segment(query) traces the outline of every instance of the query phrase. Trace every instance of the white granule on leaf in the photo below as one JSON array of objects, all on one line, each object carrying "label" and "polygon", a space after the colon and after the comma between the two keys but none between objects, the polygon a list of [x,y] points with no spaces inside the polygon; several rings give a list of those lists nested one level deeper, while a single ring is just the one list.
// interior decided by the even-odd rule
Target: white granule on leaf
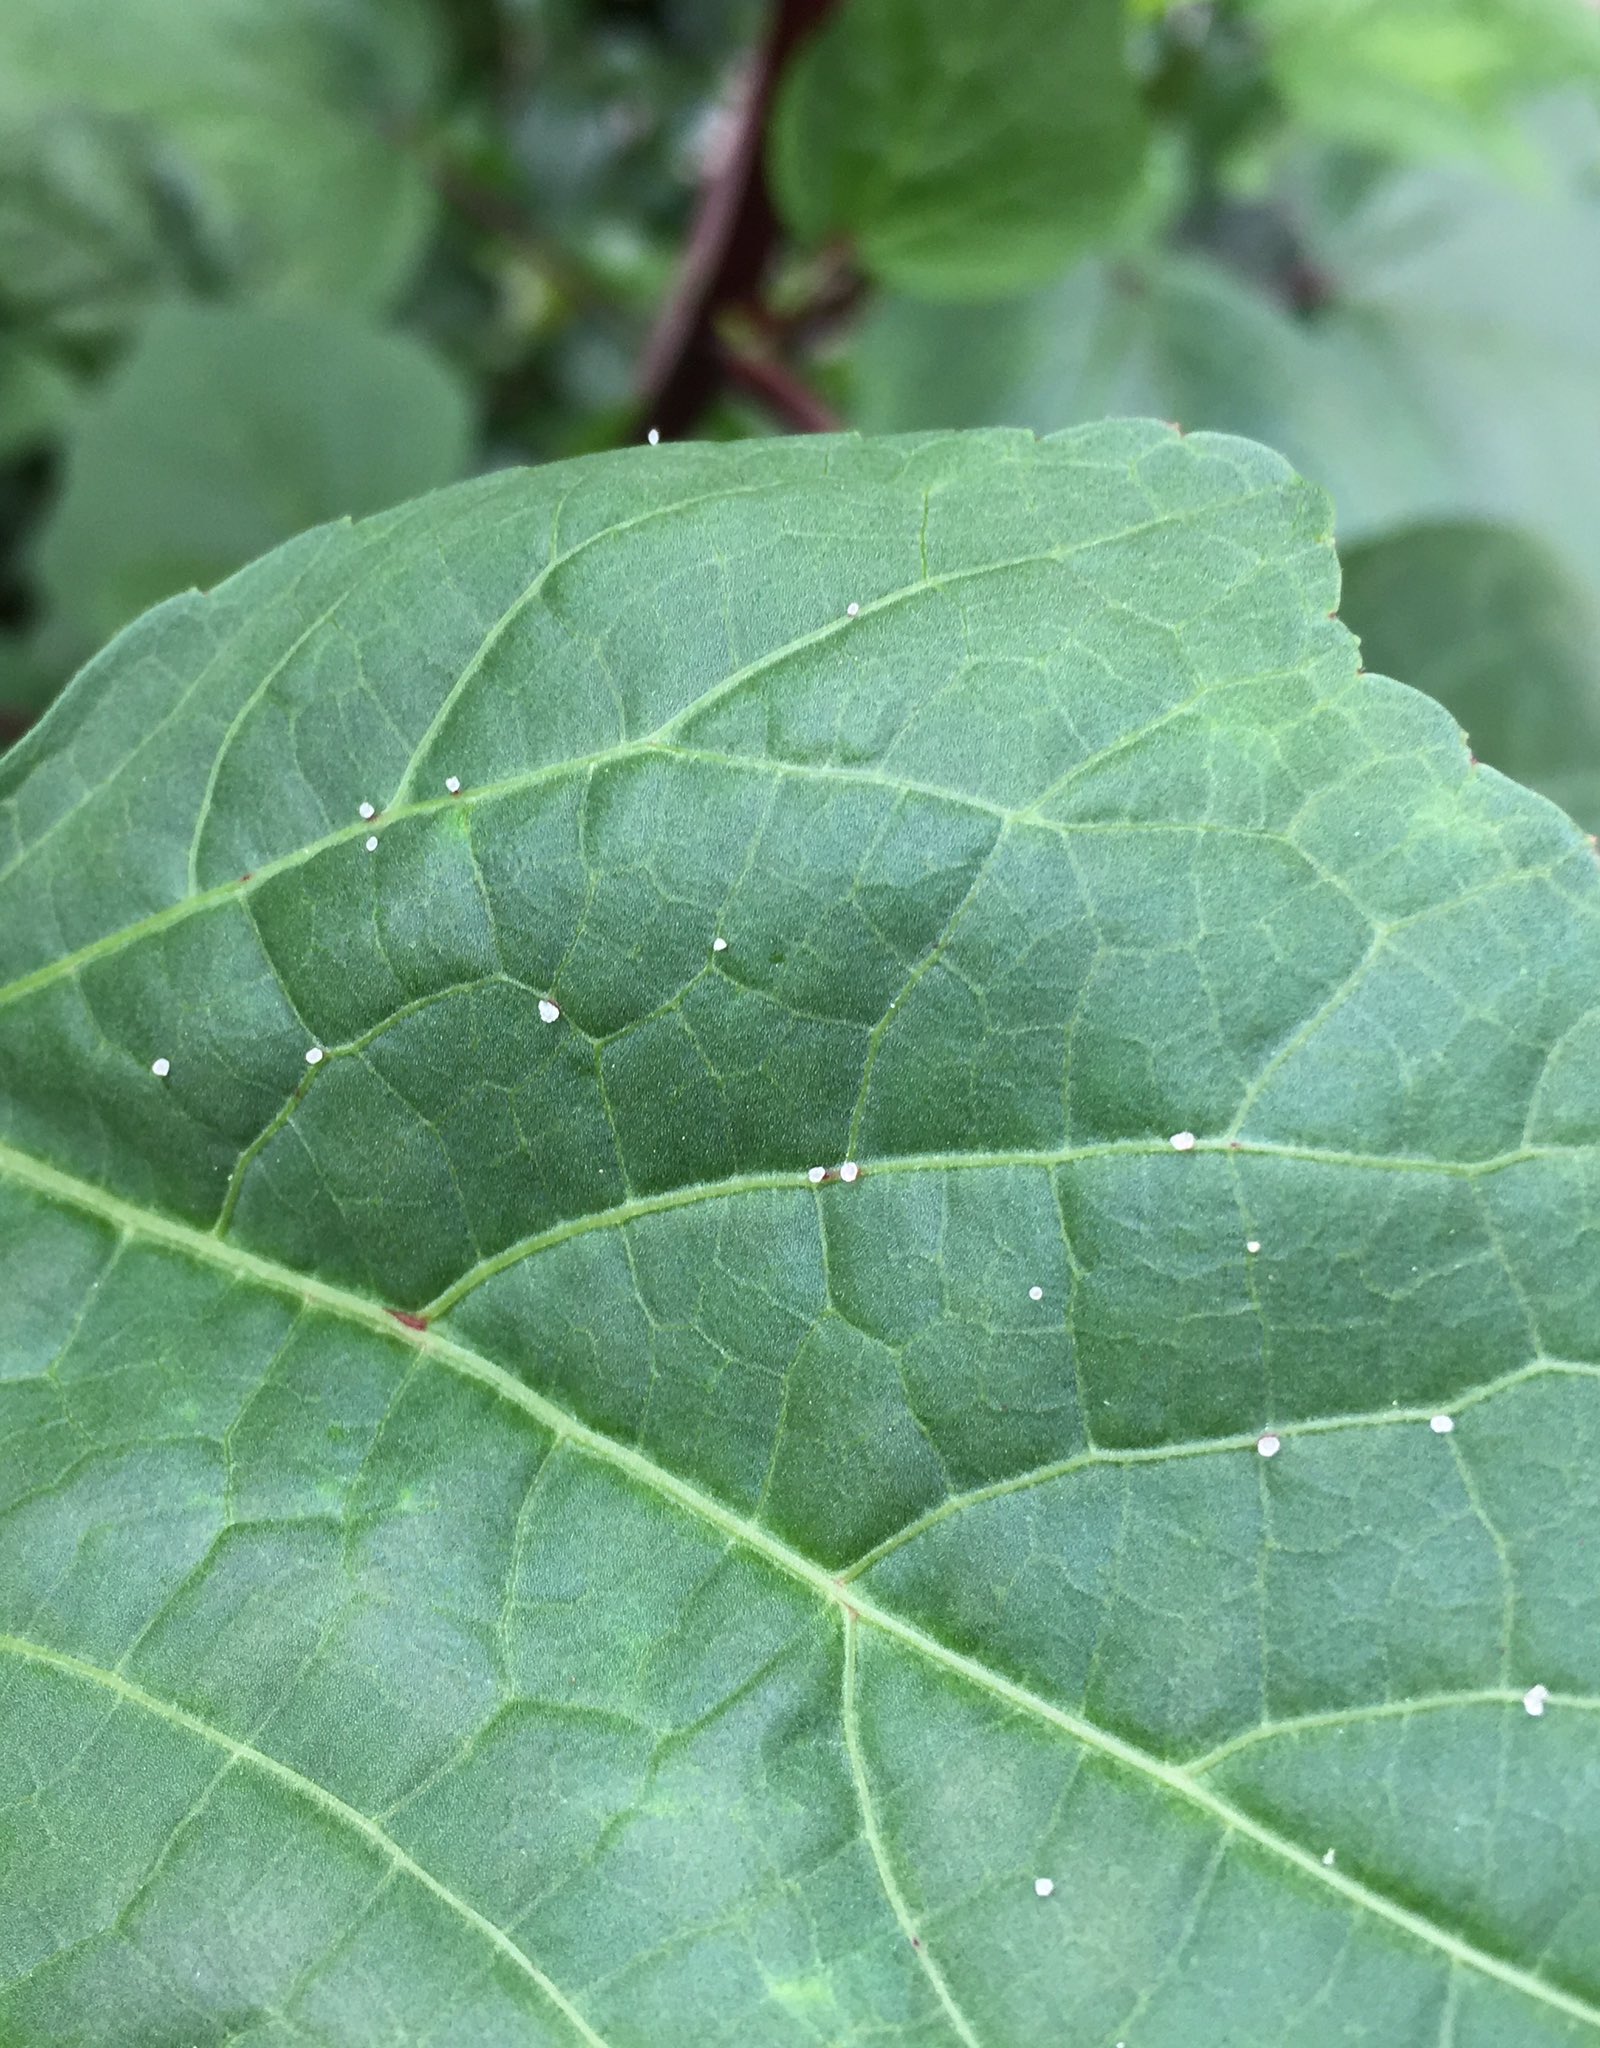
[{"label": "white granule on leaf", "polygon": [[1035,1284],[1028,1290],[1030,1299],[1036,1302],[1043,1300],[1043,1288]]},{"label": "white granule on leaf", "polygon": [[820,1185],[827,1177],[827,1167],[820,1165],[815,1165],[808,1169],[807,1178],[814,1185]]},{"label": "white granule on leaf", "polygon": [[1261,1248],[1261,1241],[1252,1239],[1246,1242],[1246,1252],[1252,1255],[1260,1253]]},{"label": "white granule on leaf", "polygon": [[1447,1435],[1454,1431],[1455,1424],[1453,1418],[1446,1414],[1439,1414],[1432,1417],[1430,1421],[1430,1428],[1436,1435]]},{"label": "white granule on leaf", "polygon": [[379,842],[377,836],[373,835],[368,837],[364,843],[366,851],[371,852],[376,850]]},{"label": "white granule on leaf", "polygon": [[1257,1441],[1256,1447],[1260,1456],[1267,1459],[1277,1455],[1281,1447],[1281,1440],[1276,1434],[1265,1433]]},{"label": "white granule on leaf", "polygon": [[459,777],[452,775],[445,778],[445,786],[448,793],[455,795],[460,793],[462,785]]},{"label": "white granule on leaf", "polygon": [[1048,1877],[1037,1877],[1034,1881],[1035,1894],[1040,1898],[1046,1898],[1052,1895],[1054,1890],[1054,1881]]},{"label": "white granule on leaf", "polygon": [[163,1079],[167,1078],[171,1070],[170,1061],[165,1057],[159,1057],[152,1062],[151,1071],[154,1076]]},{"label": "white granule on leaf", "polygon": [[858,602],[852,602],[846,606],[846,616],[853,619],[859,616],[861,607]]},{"label": "white granule on leaf", "polygon": [[321,1063],[325,1057],[324,1049],[319,1046],[313,1046],[306,1051],[305,1056],[306,1063],[311,1066],[315,1066]]},{"label": "white granule on leaf", "polygon": [[557,1004],[548,998],[541,998],[538,1003],[538,1013],[542,1021],[547,1024],[552,1024],[559,1019],[561,1013]]},{"label": "white granule on leaf", "polygon": [[712,948],[713,952],[719,953],[727,950],[728,942],[724,937],[718,936],[712,941]]},{"label": "white granule on leaf", "polygon": [[839,1168],[839,1177],[842,1182],[848,1183],[854,1183],[859,1176],[860,1168],[854,1161],[844,1161]]},{"label": "white granule on leaf", "polygon": [[1186,1152],[1194,1149],[1197,1141],[1194,1133],[1190,1131],[1181,1131],[1172,1135],[1169,1141],[1171,1146],[1175,1151]]},{"label": "white granule on leaf", "polygon": [[1545,1713],[1549,1698],[1548,1688],[1542,1684],[1537,1684],[1526,1692],[1523,1697],[1523,1706],[1529,1715],[1536,1718],[1541,1717]]},{"label": "white granule on leaf", "polygon": [[375,806],[368,801],[363,801],[358,808],[358,815],[363,820],[371,820],[376,814]]}]

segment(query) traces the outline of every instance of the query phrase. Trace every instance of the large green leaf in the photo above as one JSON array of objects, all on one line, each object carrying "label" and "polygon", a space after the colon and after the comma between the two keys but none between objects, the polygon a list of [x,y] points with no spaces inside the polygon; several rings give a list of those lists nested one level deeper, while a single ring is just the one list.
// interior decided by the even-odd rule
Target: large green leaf
[{"label": "large green leaf", "polygon": [[1071,433],[657,449],[487,480],[359,526],[310,533],[210,596],[175,600],[125,633],[0,768],[0,1481],[0,2039],[30,2044],[408,2043],[1072,2048],[1576,2048],[1600,2038],[1600,1602],[1593,1570],[1600,1370],[1600,864],[1561,813],[1470,760],[1437,705],[1355,669],[1321,497],[1253,446],[1126,423]]},{"label": "large green leaf", "polygon": [[1347,552],[1342,616],[1361,641],[1365,661],[1382,671],[1400,673],[1447,705],[1469,732],[1474,750],[1492,764],[1541,790],[1594,830],[1600,830],[1600,618],[1584,592],[1545,547],[1514,530],[1467,522],[1410,527]]},{"label": "large green leaf", "polygon": [[871,271],[898,286],[937,298],[969,298],[1048,278],[1113,224],[1137,187],[1146,134],[1127,54],[1122,0],[1016,0],[1002,8],[974,8],[962,0],[846,0],[832,20],[801,52],[787,79],[773,134],[773,173],[790,224],[810,239],[850,235]]},{"label": "large green leaf", "polygon": [[7,0],[0,12],[0,294],[51,325],[92,331],[128,316],[145,293],[183,280],[231,287],[280,302],[374,307],[389,302],[408,281],[432,212],[425,181],[403,145],[433,91],[434,33],[421,0]]},{"label": "large green leaf", "polygon": [[140,611],[188,585],[218,582],[264,550],[321,520],[366,513],[457,478],[467,465],[471,438],[468,398],[450,369],[419,342],[334,316],[174,306],[152,316],[139,342],[111,380],[86,404],[69,446],[64,490],[39,547],[42,575],[59,613],[94,645]]}]

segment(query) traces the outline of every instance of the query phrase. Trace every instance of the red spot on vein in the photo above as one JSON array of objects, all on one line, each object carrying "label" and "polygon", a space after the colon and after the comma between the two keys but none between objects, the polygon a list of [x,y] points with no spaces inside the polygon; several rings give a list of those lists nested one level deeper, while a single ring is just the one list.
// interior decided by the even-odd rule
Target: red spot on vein
[{"label": "red spot on vein", "polygon": [[244,885],[250,883],[253,879],[253,871],[248,871],[239,878],[240,885]]},{"label": "red spot on vein", "polygon": [[385,1312],[406,1328],[417,1331],[425,1331],[428,1327],[427,1317],[390,1307]]}]

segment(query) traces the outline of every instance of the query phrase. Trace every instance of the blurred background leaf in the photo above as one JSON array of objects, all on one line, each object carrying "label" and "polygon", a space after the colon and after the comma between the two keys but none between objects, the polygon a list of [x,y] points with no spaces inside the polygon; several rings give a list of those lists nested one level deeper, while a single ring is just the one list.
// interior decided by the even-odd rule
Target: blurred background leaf
[{"label": "blurred background leaf", "polygon": [[641,437],[1021,423],[1043,432],[1108,413],[1137,412],[1267,440],[1333,493],[1367,659],[1436,691],[1471,729],[1478,753],[1594,819],[1600,760],[1587,622],[1600,613],[1600,14],[1587,0],[1101,0],[983,10],[939,0],[14,0],[0,14],[0,745],[43,706],[97,639],[149,600],[221,575],[297,526],[386,504],[457,474]]},{"label": "blurred background leaf", "polygon": [[12,308],[41,325],[91,333],[133,312],[139,296],[183,285],[245,292],[275,301],[382,309],[406,287],[430,228],[433,197],[403,145],[436,91],[439,32],[425,0],[10,0],[0,15],[0,177],[6,195],[0,269]]},{"label": "blurred background leaf", "polygon": [[1470,733],[1479,757],[1551,797],[1592,831],[1600,830],[1600,610],[1547,546],[1515,530],[1463,521],[1413,526],[1345,551],[1342,617],[1360,639],[1367,667],[1403,678],[1441,700]]},{"label": "blurred background leaf", "polygon": [[1423,157],[1484,154],[1517,168],[1528,161],[1514,118],[1519,103],[1537,91],[1600,74],[1600,20],[1574,0],[1249,0],[1249,9],[1267,42],[1271,69],[1292,115],[1309,132],[1387,153]]},{"label": "blurred background leaf", "polygon": [[889,284],[938,298],[971,299],[1047,278],[1118,224],[1136,194],[1147,141],[1144,111],[1127,60],[1127,26],[1121,0],[1015,0],[1000,8],[975,8],[966,0],[846,0],[789,72],[773,132],[773,163],[779,197],[792,228],[810,242],[849,235],[870,270]]},{"label": "blurred background leaf", "polygon": [[39,544],[39,571],[54,610],[88,654],[136,614],[178,589],[210,586],[284,539],[330,518],[378,511],[461,476],[472,444],[469,396],[453,372],[410,336],[374,332],[341,315],[173,306],[150,319],[136,348],[84,409],[67,464],[64,488]]}]

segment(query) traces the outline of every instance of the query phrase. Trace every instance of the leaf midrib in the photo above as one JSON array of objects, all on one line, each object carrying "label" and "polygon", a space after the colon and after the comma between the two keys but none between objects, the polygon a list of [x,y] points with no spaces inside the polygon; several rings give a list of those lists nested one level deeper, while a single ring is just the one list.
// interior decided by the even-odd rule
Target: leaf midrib
[{"label": "leaf midrib", "polygon": [[[622,1473],[802,1584],[851,1622],[867,1624],[927,1661],[1156,1785],[1300,1873],[1462,1965],[1600,2032],[1600,2008],[1463,1939],[1333,1866],[1211,1790],[1188,1767],[1171,1764],[1097,1724],[1071,1713],[881,1606],[763,1528],[743,1518],[645,1454],[593,1428],[486,1357],[434,1328],[413,1331],[397,1323],[384,1306],[134,1205],[0,1143],[0,1167],[47,1198],[99,1217],[117,1227],[321,1308],[392,1342],[409,1343],[444,1366],[519,1408],[552,1435]],[[299,1775],[182,1710],[172,1709],[197,1731],[260,1762],[288,1781]],[[388,1842],[381,1829],[349,1808],[370,1840]],[[474,1912],[486,1932],[520,1956],[510,1938]],[[439,1897],[455,1897],[417,1865],[411,1868]],[[331,1809],[343,1804],[309,1779],[302,1782]],[[99,1667],[81,1665],[80,1675],[94,1677]],[[76,1661],[48,1653],[64,1666]]]}]

